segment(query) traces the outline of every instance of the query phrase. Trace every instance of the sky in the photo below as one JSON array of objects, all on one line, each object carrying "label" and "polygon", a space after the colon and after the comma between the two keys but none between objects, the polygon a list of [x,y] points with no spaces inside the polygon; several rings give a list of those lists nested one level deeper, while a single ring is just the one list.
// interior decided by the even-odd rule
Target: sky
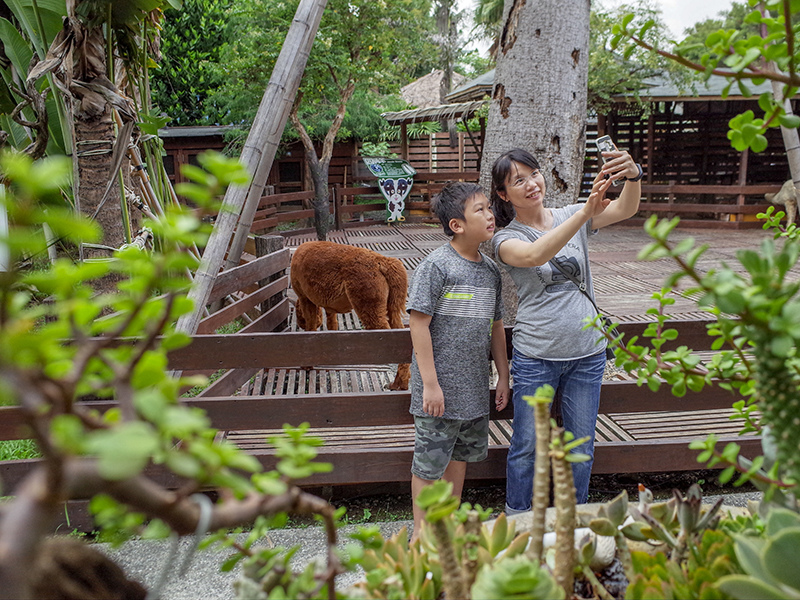
[{"label": "sky", "polygon": [[[716,18],[719,12],[731,6],[733,0],[655,0],[655,3],[661,7],[664,21],[676,40],[683,37],[683,31],[698,22],[710,18]],[[623,3],[625,0],[598,0],[605,6],[610,8]],[[467,7],[472,11],[476,0],[459,0],[458,4],[462,8]],[[488,44],[474,44],[482,52],[488,48]]]},{"label": "sky", "polygon": [[[675,37],[681,38],[684,30],[698,22],[710,18],[716,18],[721,10],[725,10],[731,6],[733,0],[656,0],[656,4],[660,5],[664,21]],[[613,2],[608,4],[613,6]]]}]

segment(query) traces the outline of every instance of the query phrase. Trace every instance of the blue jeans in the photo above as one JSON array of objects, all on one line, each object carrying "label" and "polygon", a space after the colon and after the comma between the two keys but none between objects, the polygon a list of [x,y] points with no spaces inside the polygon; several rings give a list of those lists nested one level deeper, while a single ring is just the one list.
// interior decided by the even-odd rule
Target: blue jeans
[{"label": "blue jeans", "polygon": [[592,356],[576,360],[556,361],[530,358],[514,350],[511,371],[513,378],[513,403],[514,407],[513,430],[507,461],[506,511],[510,514],[531,510],[536,440],[533,409],[522,396],[533,395],[540,386],[547,384],[562,391],[562,412],[564,427],[578,438],[588,436],[589,440],[573,451],[589,455],[591,460],[581,463],[573,463],[573,473],[578,503],[586,503],[594,453],[595,429],[599,405],[600,392],[606,361],[604,351]]}]

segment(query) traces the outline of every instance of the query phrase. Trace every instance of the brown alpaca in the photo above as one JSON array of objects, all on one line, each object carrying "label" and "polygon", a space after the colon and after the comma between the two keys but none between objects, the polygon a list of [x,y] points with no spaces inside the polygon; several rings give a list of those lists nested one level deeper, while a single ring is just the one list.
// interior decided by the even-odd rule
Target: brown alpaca
[{"label": "brown alpaca", "polygon": [[[322,322],[322,308],[326,310],[326,323],[329,330],[338,330],[336,315],[354,310],[366,329],[403,329],[402,319],[407,295],[407,273],[400,260],[382,255],[371,250],[323,241],[302,243],[296,250],[291,261],[290,275],[292,287],[297,296],[296,312],[298,326],[307,331],[317,330]],[[408,363],[399,364],[396,378],[389,388],[395,390],[408,388],[410,372]]]},{"label": "brown alpaca", "polygon": [[787,225],[794,222],[797,210],[798,193],[792,180],[787,180],[783,185],[777,194],[765,194],[765,199],[785,209]]}]

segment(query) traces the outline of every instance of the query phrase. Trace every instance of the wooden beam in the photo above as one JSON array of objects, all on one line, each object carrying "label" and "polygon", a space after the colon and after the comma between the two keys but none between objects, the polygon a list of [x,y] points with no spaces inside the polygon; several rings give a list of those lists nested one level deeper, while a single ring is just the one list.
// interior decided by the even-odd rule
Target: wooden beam
[{"label": "wooden beam", "polygon": [[[410,469],[414,444],[399,447],[334,449],[322,447],[315,461],[333,464],[333,472],[315,474],[299,482],[304,486],[323,485],[340,485],[356,483],[380,483],[410,480]],[[696,458],[699,452],[688,448],[690,438],[665,440],[624,442],[596,442],[593,474],[685,471],[703,468]],[[505,479],[507,446],[490,446],[487,460],[467,466],[467,480]],[[0,477],[4,482],[6,493],[13,493],[14,488],[35,468],[41,463],[41,458],[0,462]],[[741,455],[751,459],[761,453],[761,443],[759,437],[722,436],[718,442],[723,445],[733,441],[741,446]],[[150,465],[144,474],[159,484],[174,490],[186,482],[160,466]],[[279,460],[271,450],[250,451],[266,469],[273,469]]]}]

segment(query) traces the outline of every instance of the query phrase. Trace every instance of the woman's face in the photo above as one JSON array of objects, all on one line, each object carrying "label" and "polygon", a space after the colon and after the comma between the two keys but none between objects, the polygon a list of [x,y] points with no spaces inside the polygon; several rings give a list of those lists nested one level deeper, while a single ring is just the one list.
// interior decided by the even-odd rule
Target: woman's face
[{"label": "woman's face", "polygon": [[543,203],[545,192],[545,182],[540,170],[517,162],[512,162],[511,170],[505,180],[505,190],[497,192],[504,201],[510,202],[515,208],[529,208]]}]

